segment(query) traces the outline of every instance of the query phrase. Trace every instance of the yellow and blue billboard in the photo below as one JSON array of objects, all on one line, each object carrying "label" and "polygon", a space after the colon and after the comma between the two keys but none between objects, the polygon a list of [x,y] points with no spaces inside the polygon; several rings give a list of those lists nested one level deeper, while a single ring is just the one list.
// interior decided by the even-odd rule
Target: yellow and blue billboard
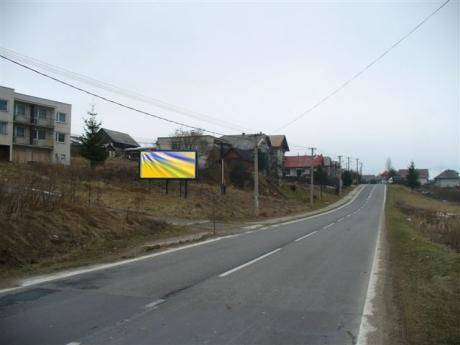
[{"label": "yellow and blue billboard", "polygon": [[197,163],[197,154],[193,151],[145,151],[140,153],[140,178],[161,179],[196,179]]}]

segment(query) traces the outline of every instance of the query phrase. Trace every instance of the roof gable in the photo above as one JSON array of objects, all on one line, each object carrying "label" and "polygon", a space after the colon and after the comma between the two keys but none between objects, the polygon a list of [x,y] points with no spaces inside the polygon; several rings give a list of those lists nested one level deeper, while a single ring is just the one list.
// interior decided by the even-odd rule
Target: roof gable
[{"label": "roof gable", "polygon": [[139,147],[138,143],[128,134],[126,133],[111,130],[104,128],[99,129],[108,136],[112,142],[127,145],[134,147]]},{"label": "roof gable", "polygon": [[436,179],[434,180],[439,179],[458,179],[459,177],[459,175],[457,171],[449,169],[448,169],[444,171],[434,178]]},{"label": "roof gable", "polygon": [[285,151],[289,151],[289,147],[287,143],[287,140],[285,135],[270,135],[269,138],[270,138],[271,146],[275,148],[281,148]]},{"label": "roof gable", "polygon": [[239,135],[225,135],[220,138],[221,140],[230,144],[234,147],[241,150],[253,150],[256,144],[260,139],[264,139],[267,143],[268,146],[271,146],[270,138],[264,134],[243,134]]}]

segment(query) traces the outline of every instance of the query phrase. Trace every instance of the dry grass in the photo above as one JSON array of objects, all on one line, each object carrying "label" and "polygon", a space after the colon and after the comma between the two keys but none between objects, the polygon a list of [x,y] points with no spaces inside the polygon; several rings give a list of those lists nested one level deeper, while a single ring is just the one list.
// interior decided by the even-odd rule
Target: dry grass
[{"label": "dry grass", "polygon": [[[80,205],[85,204],[97,207],[107,207],[145,213],[161,219],[179,218],[188,219],[209,219],[213,212],[217,212],[217,219],[227,221],[231,220],[238,221],[254,218],[252,190],[243,190],[228,186],[226,196],[219,195],[219,186],[215,183],[211,184],[201,181],[189,181],[188,186],[188,199],[179,198],[180,190],[178,181],[170,181],[167,194],[165,194],[165,182],[142,180],[138,179],[138,168],[136,163],[127,161],[110,161],[93,171],[89,170],[84,161],[76,159],[71,167],[43,165],[36,165],[32,166],[11,164],[0,164],[0,170],[5,185],[13,186],[17,189],[25,185],[24,180],[33,181],[34,188],[61,194],[66,200]],[[311,208],[308,201],[309,191],[308,186],[297,185],[295,191],[291,190],[289,185],[276,188],[265,182],[262,177],[260,189],[261,218],[283,216],[323,207],[338,200],[338,196],[334,192],[324,191],[322,199]]]},{"label": "dry grass", "polygon": [[[460,339],[460,265],[460,254],[455,249],[460,229],[458,225],[450,230],[455,234],[451,240],[447,240],[443,234],[445,230],[443,217],[435,215],[458,212],[459,205],[440,202],[423,196],[400,186],[390,186],[387,205],[387,224],[390,249],[390,270],[392,277],[395,301],[400,313],[401,325],[403,337],[402,342],[408,344],[458,344]],[[440,220],[433,221],[434,215]]]},{"label": "dry grass", "polygon": [[[169,193],[165,194],[163,181],[143,181],[138,179],[137,164],[129,161],[110,161],[91,172],[85,161],[77,159],[69,166],[35,164],[31,165],[0,163],[0,262],[0,280],[8,277],[83,264],[118,255],[124,251],[146,242],[193,232],[198,230],[168,226],[163,220],[186,219],[212,219],[214,215],[217,220],[238,221],[253,219],[253,190],[242,190],[229,186],[225,196],[219,195],[217,183],[210,184],[202,181],[189,182],[189,195],[187,199],[179,198],[179,183],[172,181],[169,185]],[[261,180],[261,218],[280,216],[309,210],[307,186],[297,186],[294,192],[289,184],[276,188]],[[322,207],[337,200],[338,196],[331,192],[325,192],[322,200],[317,202],[313,208]]]}]

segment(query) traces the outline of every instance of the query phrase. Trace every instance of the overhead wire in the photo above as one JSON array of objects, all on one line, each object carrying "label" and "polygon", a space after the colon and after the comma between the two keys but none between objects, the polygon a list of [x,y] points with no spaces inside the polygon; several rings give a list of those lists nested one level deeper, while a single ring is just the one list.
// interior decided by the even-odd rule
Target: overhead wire
[{"label": "overhead wire", "polygon": [[290,121],[276,129],[271,133],[275,133],[291,125],[299,120],[311,112],[329,99],[342,90],[347,86],[353,81],[359,77],[368,70],[379,61],[416,31],[424,24],[430,19],[438,12],[450,2],[450,0],[447,0],[438,7],[426,17],[407,33],[394,43],[382,53],[368,64],[362,69],[331,92],[324,97],[322,99]]},{"label": "overhead wire", "polygon": [[29,56],[24,55],[10,49],[0,47],[0,51],[3,55],[22,63],[39,68],[48,72],[83,83],[132,99],[159,107],[164,110],[172,111],[179,114],[215,125],[219,127],[229,129],[240,132],[253,131],[252,129],[242,126],[198,112],[179,106],[130,90],[78,73],[69,70],[37,59]]},{"label": "overhead wire", "polygon": [[103,96],[82,88],[45,73],[5,56],[5,55],[0,54],[0,58],[11,62],[21,67],[31,71],[37,74],[50,79],[57,82],[74,89],[92,96],[105,101],[119,106],[154,118],[167,122],[199,131],[202,131],[218,135],[223,135],[225,134],[203,128],[191,125],[148,112],[125,104],[114,100],[110,98]]}]

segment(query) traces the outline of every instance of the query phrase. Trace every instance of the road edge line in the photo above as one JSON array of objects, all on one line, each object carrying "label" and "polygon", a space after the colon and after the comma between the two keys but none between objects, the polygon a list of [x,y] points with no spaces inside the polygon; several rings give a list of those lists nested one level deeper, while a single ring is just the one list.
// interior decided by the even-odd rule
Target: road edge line
[{"label": "road edge line", "polygon": [[373,300],[375,299],[376,295],[377,282],[379,278],[379,273],[381,269],[382,245],[382,232],[384,231],[385,217],[385,209],[387,194],[387,187],[385,184],[383,203],[379,223],[378,233],[374,250],[374,255],[369,279],[367,289],[365,302],[361,316],[361,320],[357,337],[356,345],[368,345],[368,336],[377,329],[373,326],[370,320],[374,313],[374,305]]}]

